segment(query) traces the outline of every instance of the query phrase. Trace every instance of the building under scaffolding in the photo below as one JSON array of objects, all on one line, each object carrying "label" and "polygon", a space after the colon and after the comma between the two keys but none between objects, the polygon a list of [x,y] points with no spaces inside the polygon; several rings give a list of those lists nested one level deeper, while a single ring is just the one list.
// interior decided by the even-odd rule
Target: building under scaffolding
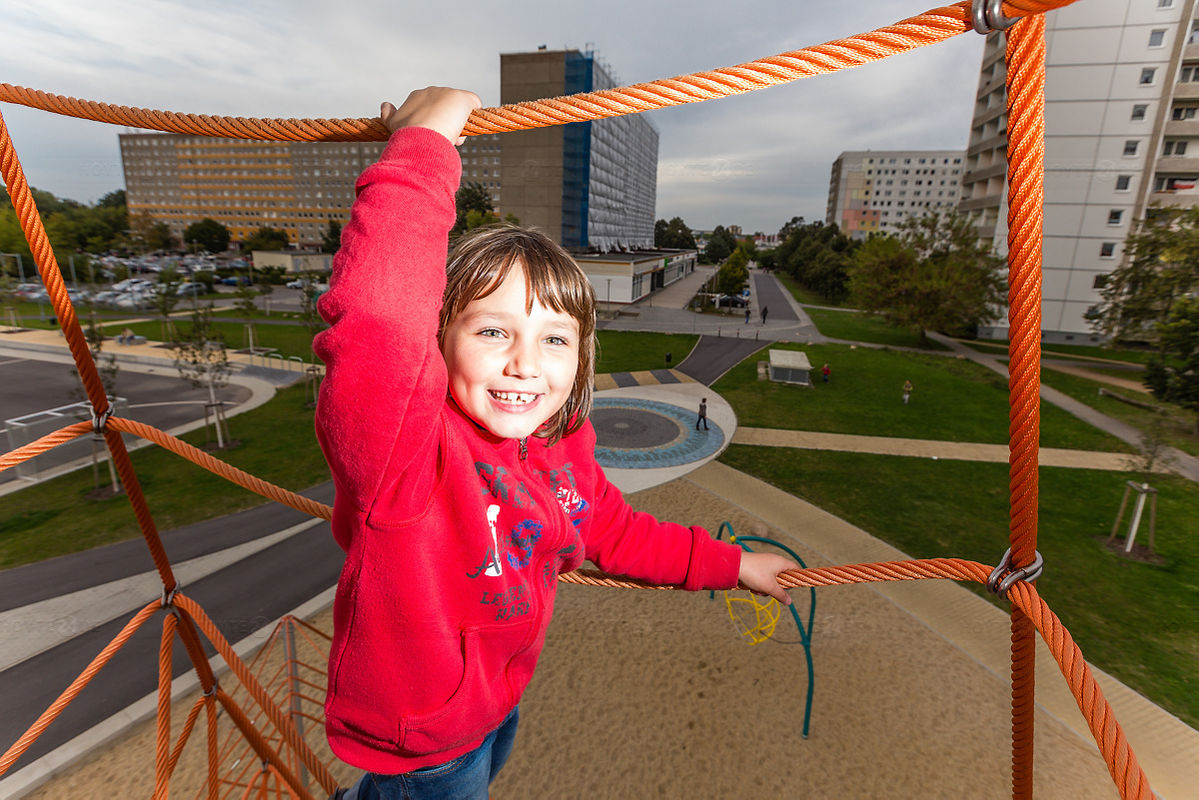
[{"label": "building under scaffolding", "polygon": [[[501,175],[504,214],[513,213],[522,223],[542,229],[567,248],[609,250],[653,247],[659,133],[643,114],[504,134],[502,138]],[[616,87],[610,71],[592,52],[540,50],[532,53],[501,54],[501,100],[503,104]]]}]

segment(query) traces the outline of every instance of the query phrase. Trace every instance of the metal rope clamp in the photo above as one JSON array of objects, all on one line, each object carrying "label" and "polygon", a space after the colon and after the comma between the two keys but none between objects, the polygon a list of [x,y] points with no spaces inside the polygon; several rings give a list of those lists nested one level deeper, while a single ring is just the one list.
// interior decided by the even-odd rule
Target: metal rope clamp
[{"label": "metal rope clamp", "polygon": [[1039,551],[1034,551],[1034,558],[1033,563],[1024,567],[1013,568],[1011,561],[1012,550],[1009,546],[1003,555],[1000,562],[991,573],[985,582],[988,590],[996,594],[1003,599],[1007,599],[1007,593],[1013,585],[1020,581],[1032,582],[1039,578],[1043,571],[1044,561]]},{"label": "metal rope clamp", "polygon": [[109,405],[101,412],[97,413],[94,407],[91,410],[91,419],[93,426],[93,430],[96,435],[103,435],[106,431],[106,427],[108,420],[113,416],[113,407]]},{"label": "metal rope clamp", "polygon": [[1002,9],[1003,0],[972,0],[972,19],[974,30],[982,35],[986,35],[992,32],[1006,30],[1016,23],[1020,18],[1008,18],[1004,16]]},{"label": "metal rope clamp", "polygon": [[177,582],[174,588],[169,590],[164,586],[162,590],[161,601],[162,608],[169,609],[171,613],[178,615],[178,610],[175,606],[174,601],[175,596],[181,591],[181,584]]}]

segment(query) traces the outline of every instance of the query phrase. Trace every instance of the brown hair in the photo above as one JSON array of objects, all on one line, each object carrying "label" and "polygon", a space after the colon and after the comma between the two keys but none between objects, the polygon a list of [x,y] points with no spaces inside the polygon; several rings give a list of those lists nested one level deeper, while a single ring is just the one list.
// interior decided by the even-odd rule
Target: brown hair
[{"label": "brown hair", "polygon": [[565,405],[535,434],[549,439],[550,445],[581,427],[591,410],[596,351],[595,344],[595,298],[593,288],[585,273],[564,249],[540,231],[507,224],[477,228],[461,237],[450,252],[447,267],[447,282],[440,314],[438,339],[440,346],[448,324],[472,302],[495,291],[515,266],[522,268],[527,294],[526,314],[531,311],[534,298],[556,312],[567,314],[577,321],[579,362],[573,387]]}]

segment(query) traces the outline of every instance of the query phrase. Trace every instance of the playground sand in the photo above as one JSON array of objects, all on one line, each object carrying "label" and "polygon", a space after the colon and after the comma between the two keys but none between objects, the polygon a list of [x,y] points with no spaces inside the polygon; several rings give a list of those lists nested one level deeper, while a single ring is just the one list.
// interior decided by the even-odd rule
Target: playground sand
[{"label": "playground sand", "polygon": [[[774,639],[750,647],[731,624],[722,594],[607,589],[560,584],[554,621],[535,677],[521,702],[521,720],[515,752],[491,791],[493,798],[720,798],[742,796],[880,798],[1010,798],[1009,690],[1006,682],[866,585],[818,590],[813,647],[815,686],[810,738],[801,738],[807,677],[804,653],[789,615],[782,616]],[[41,787],[31,798],[147,796],[153,791],[154,729],[150,721],[132,730],[119,742]],[[1118,795],[1094,746],[1043,711],[1037,711],[1035,793],[1038,798],[1114,798]],[[662,517],[716,527],[726,519],[741,533],[756,533],[784,542],[814,567],[822,562],[799,542],[684,479],[629,496],[634,505]],[[202,725],[185,753],[171,786],[175,797],[200,794],[205,772]],[[357,771],[337,763],[332,771],[341,782],[353,781]],[[190,704],[180,703],[173,714],[176,732]],[[328,631],[328,610],[313,621]],[[797,602],[806,610],[806,593],[796,592]]]}]

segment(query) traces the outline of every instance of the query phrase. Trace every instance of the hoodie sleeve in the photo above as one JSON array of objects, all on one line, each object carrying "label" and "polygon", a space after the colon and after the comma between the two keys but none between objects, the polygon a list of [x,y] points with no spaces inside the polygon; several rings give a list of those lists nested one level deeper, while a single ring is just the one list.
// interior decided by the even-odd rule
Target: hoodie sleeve
[{"label": "hoodie sleeve", "polygon": [[357,181],[355,201],[334,262],[330,290],[319,299],[318,310],[331,327],[317,336],[313,349],[327,366],[316,413],[317,436],[333,474],[339,502],[350,502],[358,511],[368,511],[380,491],[384,475],[402,476],[416,456],[427,454],[438,432],[436,420],[444,404],[447,383],[446,370],[437,342],[438,321],[444,288],[448,233],[455,220],[454,196],[462,169],[457,152],[443,136],[425,128],[404,128],[393,134],[379,161],[365,170]]},{"label": "hoodie sleeve", "polygon": [[585,535],[585,556],[605,571],[664,585],[679,585],[688,590],[733,588],[738,584],[741,550],[736,545],[716,540],[704,529],[698,526],[688,527],[658,520],[650,514],[633,510],[617,487],[609,482],[594,457],[594,432],[589,423],[575,435],[581,439],[589,455],[594,478],[593,513]]}]

